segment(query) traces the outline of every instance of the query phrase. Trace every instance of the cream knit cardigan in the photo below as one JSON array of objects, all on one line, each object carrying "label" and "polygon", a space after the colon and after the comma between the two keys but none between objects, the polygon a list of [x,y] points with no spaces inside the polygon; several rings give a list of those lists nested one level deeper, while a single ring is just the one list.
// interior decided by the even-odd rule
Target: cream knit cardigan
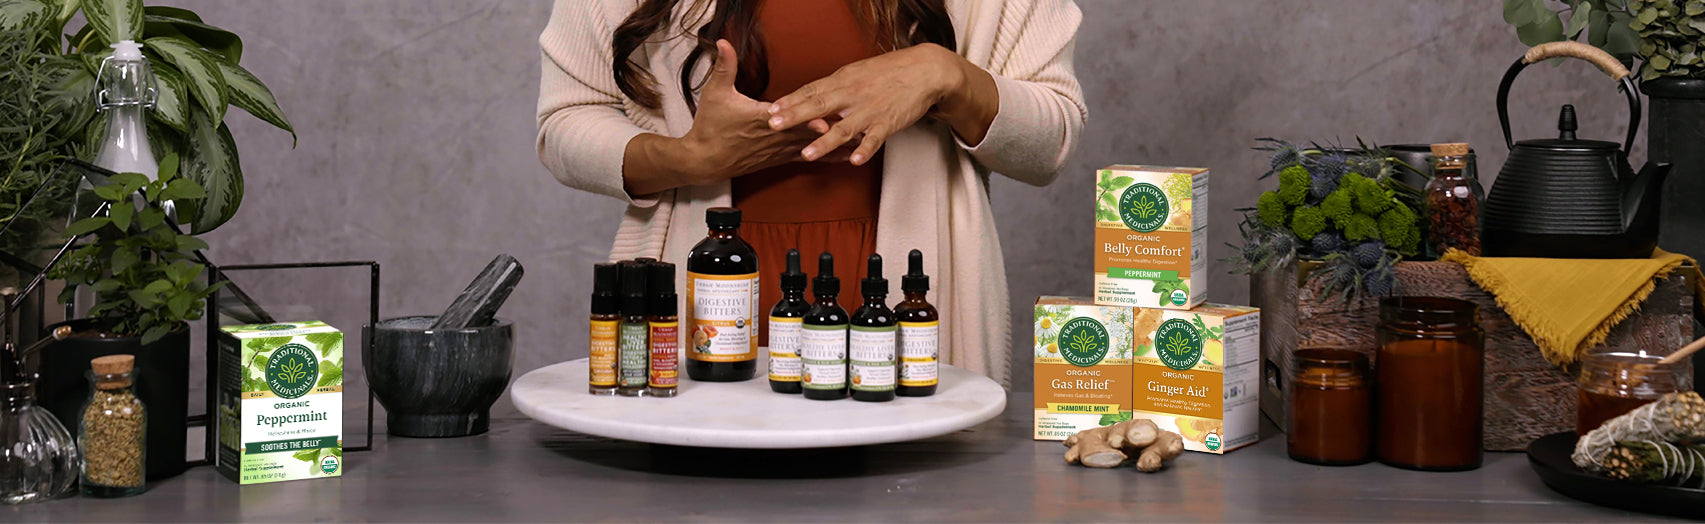
[{"label": "cream knit cardigan", "polygon": [[[1041,187],[1053,181],[1077,143],[1088,112],[1071,61],[1081,14],[1074,3],[1064,0],[947,0],[947,7],[956,31],[958,53],[993,74],[999,93],[999,111],[983,141],[973,148],[956,139],[948,126],[926,120],[896,134],[885,143],[876,250],[899,271],[909,249],[922,249],[932,282],[931,299],[942,315],[942,361],[989,376],[1010,388],[1010,321],[1004,264],[987,191],[990,171]],[[543,57],[538,115],[538,152],[545,167],[567,186],[619,199],[629,204],[609,256],[613,260],[647,256],[680,263],[705,233],[705,209],[730,204],[730,183],[685,187],[637,198],[625,192],[621,167],[627,142],[642,132],[682,137],[694,120],[679,90],[679,70],[692,44],[674,29],[644,45],[633,57],[660,83],[661,110],[641,108],[621,93],[612,77],[612,31],[637,5],[637,0],[556,0],[549,23],[539,39]],[[681,8],[676,20],[696,19],[691,27],[702,25],[708,17]],[[693,75],[701,81],[711,60],[699,60]]]}]

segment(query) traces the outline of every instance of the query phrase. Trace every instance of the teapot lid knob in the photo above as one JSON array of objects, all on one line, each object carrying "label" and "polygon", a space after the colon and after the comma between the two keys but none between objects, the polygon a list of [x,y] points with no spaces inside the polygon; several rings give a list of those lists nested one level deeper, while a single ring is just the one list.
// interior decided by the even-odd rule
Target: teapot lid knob
[{"label": "teapot lid knob", "polygon": [[1563,140],[1576,140],[1576,130],[1578,129],[1576,113],[1573,105],[1567,104],[1562,106],[1561,113],[1559,119],[1558,128],[1560,132],[1559,138]]}]

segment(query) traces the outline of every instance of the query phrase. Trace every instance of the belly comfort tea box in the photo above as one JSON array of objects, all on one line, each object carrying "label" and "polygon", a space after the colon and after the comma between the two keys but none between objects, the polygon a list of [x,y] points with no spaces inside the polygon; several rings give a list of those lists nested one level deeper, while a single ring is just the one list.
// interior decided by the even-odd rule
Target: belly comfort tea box
[{"label": "belly comfort tea box", "polygon": [[1259,310],[1251,307],[1206,305],[1188,311],[1155,310],[1154,322],[1138,326],[1136,351],[1133,360],[1134,395],[1131,402],[1134,418],[1153,420],[1161,429],[1179,433],[1185,439],[1185,450],[1220,454],[1258,441],[1259,411]]},{"label": "belly comfort tea box", "polygon": [[1150,308],[1189,309],[1202,303],[1206,296],[1206,265],[1208,169],[1195,168],[1115,165],[1098,171],[1096,189],[1094,302],[1098,304]]},{"label": "belly comfort tea box", "polygon": [[1034,372],[1034,440],[1064,440],[1076,432],[1131,418],[1132,385],[1132,327],[1137,310],[1129,307],[1099,306],[1084,298],[1053,297],[1045,296],[1037,300],[1035,307]]},{"label": "belly comfort tea box", "polygon": [[321,321],[224,327],[218,339],[219,371],[217,382],[219,448],[215,459],[217,471],[241,484],[251,484],[342,475],[342,407],[343,333]]}]

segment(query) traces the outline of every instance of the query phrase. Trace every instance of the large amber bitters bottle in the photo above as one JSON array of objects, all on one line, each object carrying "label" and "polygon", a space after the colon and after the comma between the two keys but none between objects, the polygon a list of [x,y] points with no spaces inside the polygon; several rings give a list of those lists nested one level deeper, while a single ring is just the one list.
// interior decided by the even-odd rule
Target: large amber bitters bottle
[{"label": "large amber bitters bottle", "polygon": [[706,217],[709,234],[691,250],[687,258],[685,327],[689,330],[690,344],[686,366],[689,378],[697,381],[728,382],[750,380],[755,376],[758,344],[759,267],[755,250],[738,235],[742,212],[735,208],[720,207],[707,210]]}]

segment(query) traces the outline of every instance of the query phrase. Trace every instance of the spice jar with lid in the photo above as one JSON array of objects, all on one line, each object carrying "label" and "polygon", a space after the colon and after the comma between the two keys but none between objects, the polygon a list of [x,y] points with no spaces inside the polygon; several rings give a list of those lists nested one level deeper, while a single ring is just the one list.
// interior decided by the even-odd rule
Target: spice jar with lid
[{"label": "spice jar with lid", "polygon": [[1292,377],[1288,408],[1287,448],[1290,458],[1301,462],[1332,466],[1344,466],[1368,463],[1373,457],[1373,427],[1372,392],[1367,381],[1368,355],[1349,349],[1323,348],[1303,348],[1293,354],[1294,373]]},{"label": "spice jar with lid", "polygon": [[1578,383],[1577,435],[1585,435],[1605,422],[1670,393],[1692,390],[1692,371],[1689,358],[1670,365],[1659,364],[1663,357],[1642,352],[1612,352],[1590,353],[1583,358]]},{"label": "spice jar with lid", "polygon": [[1380,346],[1376,361],[1377,455],[1382,463],[1408,469],[1446,471],[1477,469],[1482,463],[1482,419],[1484,334],[1477,324],[1478,307],[1473,303],[1457,299],[1437,297],[1389,297],[1381,300],[1381,322],[1377,331]]},{"label": "spice jar with lid", "polygon": [[1482,191],[1471,173],[1473,160],[1467,143],[1432,144],[1431,148],[1435,161],[1433,176],[1424,189],[1430,249],[1434,255],[1442,255],[1450,249],[1459,249],[1470,255],[1481,255],[1478,221]]},{"label": "spice jar with lid", "polygon": [[84,458],[81,486],[83,495],[98,497],[121,497],[141,494],[145,489],[145,459],[144,450],[146,409],[134,392],[134,355],[110,355],[93,359],[88,376],[92,384],[91,395],[80,420],[79,442]]}]

